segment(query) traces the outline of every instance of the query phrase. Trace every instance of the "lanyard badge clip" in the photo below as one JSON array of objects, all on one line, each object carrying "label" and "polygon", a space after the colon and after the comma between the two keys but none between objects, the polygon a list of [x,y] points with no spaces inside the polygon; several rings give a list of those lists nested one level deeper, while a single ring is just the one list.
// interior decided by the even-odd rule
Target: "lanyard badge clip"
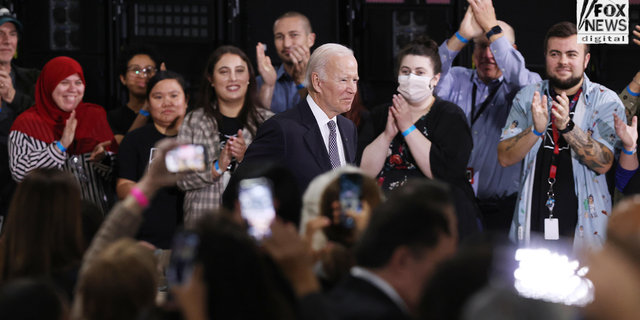
[{"label": "lanyard badge clip", "polygon": [[550,186],[547,194],[548,198],[546,205],[549,210],[550,216],[549,214],[549,218],[553,218],[553,211],[555,204],[555,197],[553,189],[553,185],[555,184],[555,178],[550,177],[548,180]]}]

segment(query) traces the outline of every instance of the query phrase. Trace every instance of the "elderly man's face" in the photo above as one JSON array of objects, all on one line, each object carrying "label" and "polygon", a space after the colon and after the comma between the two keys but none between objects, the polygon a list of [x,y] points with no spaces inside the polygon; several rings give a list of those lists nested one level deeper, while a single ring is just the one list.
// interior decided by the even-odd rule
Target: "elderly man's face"
[{"label": "elderly man's face", "polygon": [[5,64],[9,63],[15,54],[18,40],[18,33],[15,25],[11,22],[6,22],[0,26],[0,63]]},{"label": "elderly man's face", "polygon": [[346,112],[350,110],[354,98],[357,91],[357,83],[359,79],[358,74],[358,65],[354,56],[333,56],[330,60],[325,69],[325,79],[320,78],[318,85],[318,96],[321,100],[319,105],[331,119],[335,116]]}]

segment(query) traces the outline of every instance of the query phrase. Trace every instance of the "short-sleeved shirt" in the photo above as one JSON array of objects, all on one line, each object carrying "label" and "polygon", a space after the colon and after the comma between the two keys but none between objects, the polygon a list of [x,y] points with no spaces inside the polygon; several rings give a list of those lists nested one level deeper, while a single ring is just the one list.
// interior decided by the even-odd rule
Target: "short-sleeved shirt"
[{"label": "short-sleeved shirt", "polygon": [[[273,112],[277,114],[287,110],[298,104],[300,100],[300,96],[296,87],[296,85],[292,77],[285,70],[282,64],[277,71],[277,78],[272,98],[270,109]],[[259,91],[263,83],[262,77],[258,75],[257,80],[258,89]]]},{"label": "short-sleeved shirt", "polygon": [[[177,228],[183,222],[183,210],[184,194],[177,186],[161,188],[144,213],[144,221],[137,234],[137,239],[146,241],[161,249],[169,249],[171,245],[171,239]],[[128,133],[122,141],[117,158],[118,170],[117,177],[137,182],[148,168],[151,162],[155,160],[155,144],[166,136],[158,131],[153,124],[149,124]]]}]

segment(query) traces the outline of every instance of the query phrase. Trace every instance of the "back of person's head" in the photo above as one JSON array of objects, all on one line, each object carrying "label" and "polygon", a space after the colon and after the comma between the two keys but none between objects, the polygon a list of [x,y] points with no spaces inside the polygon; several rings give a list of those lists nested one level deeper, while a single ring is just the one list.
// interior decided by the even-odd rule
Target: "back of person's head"
[{"label": "back of person's head", "polygon": [[368,227],[355,247],[355,252],[357,264],[362,267],[375,269],[384,267],[390,260],[395,250],[402,246],[406,246],[415,252],[436,247],[442,236],[457,238],[456,225],[451,221],[453,213],[452,198],[447,186],[439,182],[425,179],[414,179],[391,192],[388,200],[380,205],[374,210]]},{"label": "back of person's head", "polygon": [[201,263],[204,273],[204,283],[207,289],[207,298],[208,314],[210,319],[289,319],[294,317],[292,307],[293,299],[287,292],[283,292],[279,286],[278,279],[283,280],[259,253],[254,240],[250,238],[242,227],[232,221],[224,215],[208,215],[199,221],[196,227],[196,231],[200,237],[196,262]]},{"label": "back of person's head", "polygon": [[13,280],[0,289],[0,317],[4,320],[61,320],[65,319],[68,312],[68,302],[64,300],[63,295],[48,281],[40,278],[36,279],[25,278]]},{"label": "back of person's head", "polygon": [[[574,35],[577,35],[577,28],[575,24],[571,22],[565,22],[561,22],[554,25],[549,29],[545,37],[544,42],[544,46],[543,46],[545,56],[547,53],[547,49],[548,43],[550,38],[568,38]],[[584,44],[585,48],[585,55],[589,53],[590,45],[588,44]]]},{"label": "back of person's head", "polygon": [[157,262],[151,250],[136,244],[133,239],[123,239],[107,247],[88,267],[80,280],[77,293],[81,295],[83,317],[87,320],[133,320],[137,318],[141,310],[153,306],[157,290],[157,279],[156,268]]},{"label": "back of person's head", "polygon": [[397,60],[397,65],[400,66],[404,58],[408,55],[422,56],[426,57],[430,59],[433,65],[433,69],[434,75],[441,73],[442,69],[442,65],[438,49],[439,48],[436,42],[428,37],[427,35],[422,34],[417,37],[409,44],[402,49],[398,55]]},{"label": "back of person's head", "polygon": [[230,212],[234,212],[238,195],[239,184],[241,180],[262,177],[267,178],[271,183],[275,208],[276,206],[276,215],[285,221],[294,223],[297,227],[300,223],[300,213],[302,206],[302,202],[300,193],[296,179],[292,172],[285,167],[270,164],[254,163],[243,164],[251,167],[247,170],[241,171],[231,179],[223,194],[222,201],[222,206]]},{"label": "back of person's head", "polygon": [[119,74],[124,77],[128,70],[128,65],[132,58],[138,55],[146,55],[150,57],[154,62],[156,64],[156,68],[160,69],[160,64],[162,63],[162,59],[154,46],[149,44],[143,43],[136,43],[125,47],[120,53],[118,59],[117,65]]},{"label": "back of person's head", "polygon": [[12,200],[6,225],[3,231],[4,238],[0,247],[0,277],[3,281],[26,276],[35,276],[60,271],[79,263],[83,253],[83,243],[81,223],[81,195],[79,186],[71,174],[55,169],[36,169],[27,175],[23,181],[19,184]]},{"label": "back of person's head", "polygon": [[461,246],[455,256],[441,264],[426,285],[420,304],[419,311],[420,319],[447,320],[461,319],[463,308],[470,298],[489,284],[494,259],[494,248],[500,247],[502,251],[507,249],[503,245],[509,240],[486,234],[481,234],[473,236]]},{"label": "back of person's head", "polygon": [[[350,248],[356,243],[356,228],[348,228],[341,224],[335,224],[333,214],[333,203],[339,200],[340,196],[340,174],[328,184],[324,190],[321,197],[321,205],[320,209],[322,215],[329,218],[332,223],[323,230],[329,241],[336,242]],[[367,201],[367,203],[372,211],[382,202],[382,195],[380,189],[374,180],[363,172],[359,171],[356,175],[360,175],[362,180],[360,201]]]},{"label": "back of person's head", "polygon": [[84,248],[88,248],[93,238],[97,233],[104,219],[103,215],[99,208],[93,202],[86,200],[81,200],[82,207],[81,211],[82,231],[84,243]]}]

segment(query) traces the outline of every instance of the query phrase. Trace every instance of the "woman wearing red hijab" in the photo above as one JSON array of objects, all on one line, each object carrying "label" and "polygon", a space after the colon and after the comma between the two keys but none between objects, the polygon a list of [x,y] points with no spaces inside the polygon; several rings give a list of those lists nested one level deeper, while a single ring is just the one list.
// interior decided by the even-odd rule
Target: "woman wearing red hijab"
[{"label": "woman wearing red hijab", "polygon": [[91,201],[97,205],[105,215],[108,211],[110,199],[114,199],[113,192],[106,181],[110,179],[114,163],[114,153],[117,143],[113,142],[114,137],[106,119],[106,113],[101,106],[82,102],[85,86],[85,82],[82,69],[78,62],[68,57],[57,57],[48,62],[43,69],[36,83],[35,105],[23,113],[14,121],[9,137],[10,168],[14,180],[19,182],[31,171],[37,168],[51,168],[55,167],[73,174],[81,187],[84,199]]}]

